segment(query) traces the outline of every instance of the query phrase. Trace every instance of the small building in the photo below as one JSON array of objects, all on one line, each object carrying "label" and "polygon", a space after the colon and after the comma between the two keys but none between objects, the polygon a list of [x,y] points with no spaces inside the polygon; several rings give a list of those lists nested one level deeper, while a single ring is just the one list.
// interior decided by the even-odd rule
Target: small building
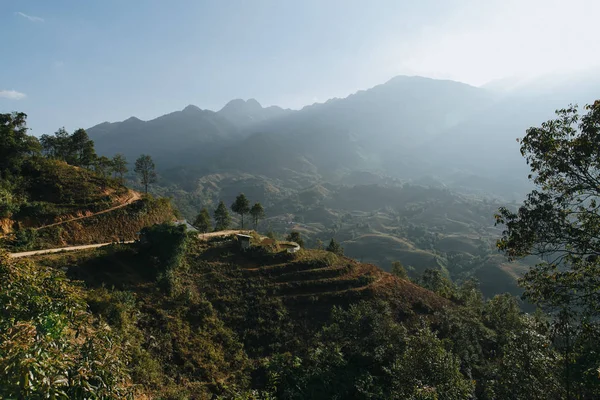
[{"label": "small building", "polygon": [[282,242],[278,244],[280,245],[279,246],[285,249],[289,253],[295,253],[301,249],[299,248],[301,248],[299,244],[295,242]]},{"label": "small building", "polygon": [[186,231],[191,232],[200,232],[186,220],[185,219],[183,220],[179,220],[175,221],[175,225],[179,226],[181,225],[185,225],[186,227]]},{"label": "small building", "polygon": [[240,244],[242,250],[243,249],[244,250],[249,248],[250,246],[250,241],[252,237],[250,235],[238,234],[236,236]]}]

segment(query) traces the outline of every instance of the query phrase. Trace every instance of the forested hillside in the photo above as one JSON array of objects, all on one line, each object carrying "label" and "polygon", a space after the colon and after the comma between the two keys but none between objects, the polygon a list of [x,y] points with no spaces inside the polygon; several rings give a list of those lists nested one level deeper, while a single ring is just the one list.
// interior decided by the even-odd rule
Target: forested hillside
[{"label": "forested hillside", "polygon": [[27,134],[26,115],[21,113],[0,114],[0,132],[4,157],[0,164],[0,239],[2,244],[14,250],[28,250],[128,240],[134,239],[138,231],[145,226],[174,220],[174,212],[168,200],[146,197],[125,187],[123,174],[126,170],[126,160],[121,156],[111,159],[96,155],[94,145],[83,128],[71,134],[61,129],[54,135],[44,135],[39,139]]},{"label": "forested hillside", "polygon": [[[530,128],[519,142],[536,187],[520,205],[425,183],[413,184],[382,173],[358,171],[324,182],[296,172],[295,178],[225,172],[208,174],[196,182],[196,191],[177,193],[178,186],[160,185],[169,174],[185,174],[185,169],[158,172],[151,156],[143,153],[134,163],[135,181],[124,155],[98,156],[85,129],[70,134],[64,130],[38,138],[28,135],[24,113],[1,114],[0,137],[3,238],[0,254],[0,398],[305,399],[349,398],[354,399],[592,399],[600,396],[598,337],[598,161],[600,122],[600,100],[582,109],[572,106],[558,111],[555,119]],[[125,188],[124,182],[153,193],[175,193],[186,214],[194,204],[202,204],[189,232],[186,223],[173,224],[176,213],[168,200]],[[17,257],[9,251],[92,243],[114,242],[98,249]],[[248,197],[236,189],[248,188]],[[239,223],[241,231],[228,230]]]}]

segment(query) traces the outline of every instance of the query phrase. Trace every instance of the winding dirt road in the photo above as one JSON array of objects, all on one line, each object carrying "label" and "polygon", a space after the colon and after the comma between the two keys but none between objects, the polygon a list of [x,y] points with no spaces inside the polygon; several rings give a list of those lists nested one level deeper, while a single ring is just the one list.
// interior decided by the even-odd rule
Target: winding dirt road
[{"label": "winding dirt road", "polygon": [[[108,242],[108,243],[74,246],[59,248],[47,249],[31,251],[15,253],[10,253],[10,257],[15,258],[25,257],[39,255],[54,253],[65,251],[74,251],[87,249],[96,248],[113,244],[112,242]],[[135,241],[127,241],[121,243],[132,243]]]},{"label": "winding dirt road", "polygon": [[[73,246],[49,249],[36,250],[23,252],[14,253],[10,253],[10,257],[16,258],[40,255],[63,252],[82,250],[102,247],[113,244],[113,242],[107,242],[107,243]],[[214,237],[224,236],[228,236],[234,234],[247,232],[246,231],[236,230],[227,230],[225,231],[212,232],[204,234],[198,234],[199,239],[208,239]],[[122,242],[121,243],[129,244],[130,243],[134,243],[134,240]],[[107,212],[108,210],[104,211]]]},{"label": "winding dirt road", "polygon": [[97,212],[92,214],[73,218],[66,220],[43,226],[34,229],[37,230],[42,229],[59,225],[74,221],[88,218],[110,212],[126,206],[132,204],[132,203],[141,199],[141,194],[135,191],[129,190],[130,197],[124,202],[116,206],[103,210]]}]

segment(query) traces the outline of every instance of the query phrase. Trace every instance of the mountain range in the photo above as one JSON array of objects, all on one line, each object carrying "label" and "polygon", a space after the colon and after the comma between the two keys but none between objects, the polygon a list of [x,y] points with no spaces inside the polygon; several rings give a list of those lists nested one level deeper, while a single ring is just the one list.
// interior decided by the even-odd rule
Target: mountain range
[{"label": "mountain range", "polygon": [[197,179],[202,175],[227,172],[253,174],[281,180],[286,185],[301,186],[307,181],[335,181],[356,172],[370,172],[406,180],[434,182],[470,191],[480,191],[511,199],[517,198],[527,190],[527,168],[519,152],[517,138],[524,136],[526,129],[552,117],[555,109],[566,107],[570,103],[589,104],[600,87],[599,80],[558,80],[550,92],[538,89],[544,86],[535,82],[518,86],[504,87],[502,81],[488,87],[476,87],[457,82],[419,77],[398,76],[385,83],[349,96],[307,106],[299,110],[284,109],[276,106],[263,107],[255,99],[231,101],[218,111],[202,110],[192,105],[149,121],[143,121],[133,117],[121,122],[99,124],[88,129],[99,154],[110,156],[121,152],[131,161],[141,154],[151,154],[160,170],[186,169],[188,178]]}]

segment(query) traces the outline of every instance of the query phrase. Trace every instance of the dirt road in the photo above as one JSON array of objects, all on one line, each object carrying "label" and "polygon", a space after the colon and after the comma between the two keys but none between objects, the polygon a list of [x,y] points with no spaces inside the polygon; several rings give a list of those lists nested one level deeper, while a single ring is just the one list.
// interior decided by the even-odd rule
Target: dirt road
[{"label": "dirt road", "polygon": [[[54,253],[65,251],[74,251],[95,248],[106,246],[112,244],[112,242],[107,243],[83,245],[66,247],[49,249],[37,250],[24,252],[14,253],[10,253],[10,256],[13,258],[25,257],[39,255]],[[212,232],[204,234],[200,234],[197,236],[201,239],[208,239],[213,237],[226,236],[234,234],[247,232],[248,231],[234,230],[227,230],[225,231]],[[135,241],[126,241],[123,243],[132,243]],[[108,210],[104,211],[107,212]]]},{"label": "dirt road", "polygon": [[[75,246],[59,248],[38,250],[32,251],[23,252],[15,253],[10,253],[10,256],[13,258],[25,257],[39,255],[54,253],[65,251],[72,251],[96,248],[109,245],[114,243],[108,242],[110,243],[95,244]],[[123,243],[132,243],[135,241],[127,241]]]},{"label": "dirt road", "polygon": [[88,215],[74,218],[35,228],[35,230],[51,227],[59,225],[70,222],[92,217],[113,211],[117,209],[122,208],[136,201],[141,199],[141,194],[135,191],[130,190],[130,197],[123,203],[101,211]]}]

